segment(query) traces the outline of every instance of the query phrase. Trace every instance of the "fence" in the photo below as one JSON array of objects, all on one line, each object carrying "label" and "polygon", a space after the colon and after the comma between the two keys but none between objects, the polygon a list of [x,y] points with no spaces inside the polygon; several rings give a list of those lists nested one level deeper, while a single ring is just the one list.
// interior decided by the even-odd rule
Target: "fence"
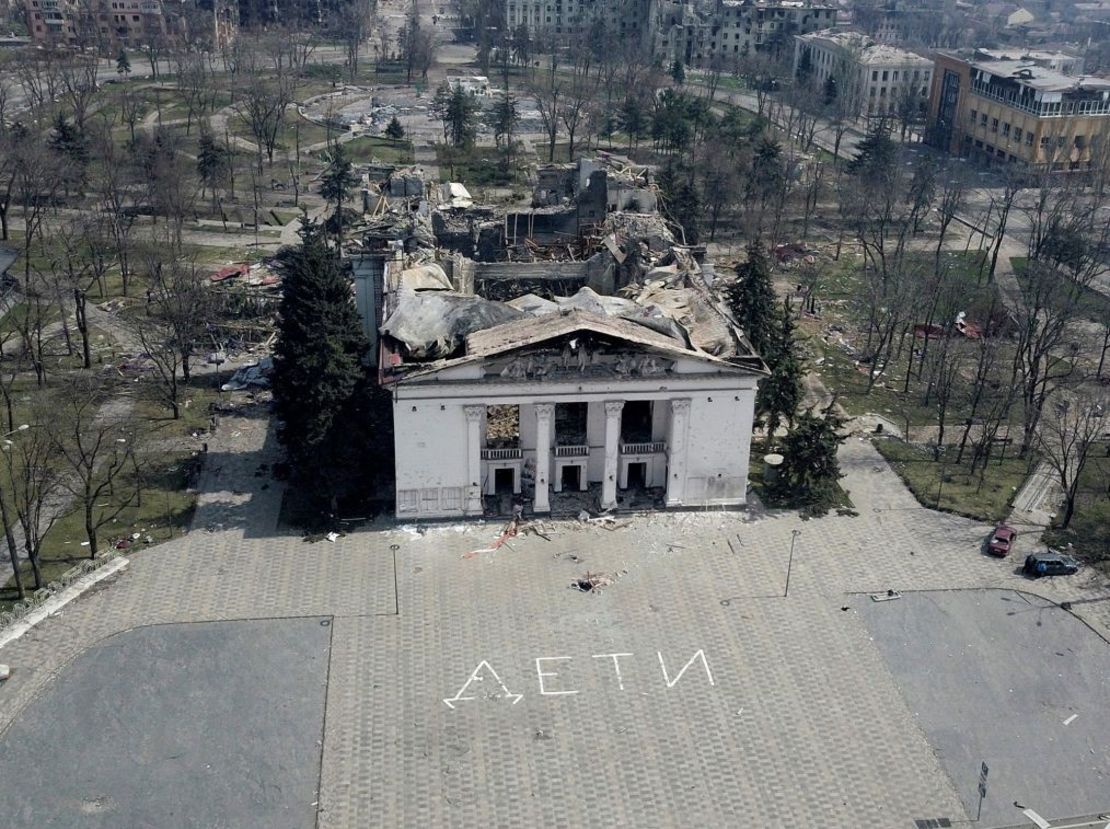
[{"label": "fence", "polygon": [[0,612],[0,633],[10,626],[22,621],[26,616],[40,607],[49,599],[85,576],[101,568],[121,555],[119,551],[113,549],[97,555],[95,559],[87,559],[74,566],[44,587],[34,591],[7,611]]}]

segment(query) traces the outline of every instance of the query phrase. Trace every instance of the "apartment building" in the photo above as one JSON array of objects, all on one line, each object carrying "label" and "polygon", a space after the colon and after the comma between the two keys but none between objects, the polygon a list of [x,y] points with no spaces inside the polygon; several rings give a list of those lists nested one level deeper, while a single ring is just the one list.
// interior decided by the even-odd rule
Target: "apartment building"
[{"label": "apartment building", "polygon": [[794,69],[795,77],[807,72],[816,84],[824,85],[831,76],[841,88],[840,93],[855,103],[857,115],[861,117],[877,117],[915,112],[923,115],[928,102],[934,61],[913,52],[878,42],[859,32],[829,30],[795,36]]},{"label": "apartment building", "polygon": [[95,48],[105,55],[118,48],[133,48],[166,37],[183,36],[186,22],[180,11],[164,6],[162,0],[72,0],[27,0],[27,21],[29,34],[36,44],[80,48]]},{"label": "apartment building", "polygon": [[672,4],[658,7],[656,18],[656,50],[670,62],[678,61],[688,66],[703,67],[715,64],[730,68],[745,55],[756,51],[792,49],[792,36],[829,28],[836,24],[837,10],[836,6],[802,0],[775,0],[768,2],[753,0],[723,0],[710,8],[699,11],[691,7]]},{"label": "apartment building", "polygon": [[505,16],[509,29],[525,26],[533,35],[539,33],[560,38],[582,34],[600,21],[618,38],[631,38],[645,46],[650,46],[655,0],[570,0],[506,0]]},{"label": "apartment building", "polygon": [[984,161],[1020,164],[1036,170],[1059,172],[1078,172],[1102,163],[1110,130],[1110,78],[1070,73],[1077,68],[1076,59],[1063,53],[1028,52],[1017,57],[1006,53],[977,50],[971,53],[938,52],[929,105],[928,141],[946,151]]},{"label": "apartment building", "polygon": [[524,25],[531,32],[555,38],[580,35],[600,22],[621,41],[632,41],[669,63],[677,61],[687,66],[706,66],[715,61],[727,66],[752,51],[765,49],[775,43],[789,47],[793,35],[828,28],[836,23],[837,7],[808,0],[720,0],[714,3],[693,4],[671,0],[505,0],[506,21],[511,29]]}]

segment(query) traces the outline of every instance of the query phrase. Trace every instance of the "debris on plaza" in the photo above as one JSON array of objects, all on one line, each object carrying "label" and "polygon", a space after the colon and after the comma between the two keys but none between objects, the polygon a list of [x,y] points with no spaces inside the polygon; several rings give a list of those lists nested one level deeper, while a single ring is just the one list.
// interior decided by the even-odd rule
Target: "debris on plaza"
[{"label": "debris on plaza", "polygon": [[612,574],[598,573],[587,572],[573,581],[570,587],[581,592],[598,592],[604,588],[614,584],[620,576],[627,574],[627,570]]},{"label": "debris on plaza", "polygon": [[489,547],[472,550],[463,555],[463,559],[472,559],[482,553],[491,553],[496,551],[507,544],[510,539],[530,535],[537,536],[550,542],[550,529],[541,522],[525,522],[518,513],[505,525],[502,531]]},{"label": "debris on plaza", "polygon": [[9,666],[5,664],[0,664],[0,683],[4,682],[9,678],[11,674],[11,670]]},{"label": "debris on plaza", "polygon": [[898,591],[889,589],[884,593],[869,594],[871,599],[876,602],[882,602],[896,600],[902,598],[902,594]]},{"label": "debris on plaza", "polygon": [[587,571],[584,575],[576,579],[571,583],[571,587],[582,592],[592,592],[597,591],[612,584],[613,580],[609,577],[603,574],[594,574]]}]

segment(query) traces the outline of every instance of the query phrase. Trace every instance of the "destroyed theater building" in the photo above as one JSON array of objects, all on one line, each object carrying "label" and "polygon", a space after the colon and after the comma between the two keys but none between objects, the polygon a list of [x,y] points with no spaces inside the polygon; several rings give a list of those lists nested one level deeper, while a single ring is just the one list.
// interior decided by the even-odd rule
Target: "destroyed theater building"
[{"label": "destroyed theater building", "polygon": [[[514,220],[497,222],[504,261],[475,261],[429,232],[442,209],[403,201],[383,211],[352,258],[357,302],[377,359],[380,382],[393,393],[397,518],[406,519],[461,517],[517,512],[578,514],[584,509],[744,505],[746,497],[756,386],[767,369],[726,314],[713,290],[714,273],[701,248],[678,245],[658,214],[621,212],[610,205],[551,248],[512,231],[524,210],[509,210]],[[591,200],[604,184],[593,172],[572,189],[567,212],[582,217],[573,201],[582,192]],[[444,211],[458,211],[459,185],[444,186]],[[538,187],[534,210],[550,216],[552,195]],[[621,201],[655,207],[647,191]],[[487,208],[470,208],[483,224],[491,223]],[[384,228],[391,215],[401,232]]]}]

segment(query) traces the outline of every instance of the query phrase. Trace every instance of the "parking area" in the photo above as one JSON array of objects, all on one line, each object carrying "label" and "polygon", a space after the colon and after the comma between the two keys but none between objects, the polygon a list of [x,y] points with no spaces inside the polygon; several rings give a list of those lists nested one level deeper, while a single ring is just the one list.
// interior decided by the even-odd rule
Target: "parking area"
[{"label": "parking area", "polygon": [[331,620],[314,618],[150,626],[119,634],[79,656],[0,738],[0,821],[4,826],[67,829],[78,827],[272,827],[276,829],[309,829],[314,826]]},{"label": "parking area", "polygon": [[988,764],[987,792],[982,811],[983,825],[1011,825],[1023,819],[1017,802],[1050,820],[1110,811],[1110,645],[1066,611],[1035,596],[1011,590],[972,590],[962,591],[907,593],[898,601],[860,604],[860,614],[912,711],[972,816],[978,809],[978,784],[982,762]]}]

